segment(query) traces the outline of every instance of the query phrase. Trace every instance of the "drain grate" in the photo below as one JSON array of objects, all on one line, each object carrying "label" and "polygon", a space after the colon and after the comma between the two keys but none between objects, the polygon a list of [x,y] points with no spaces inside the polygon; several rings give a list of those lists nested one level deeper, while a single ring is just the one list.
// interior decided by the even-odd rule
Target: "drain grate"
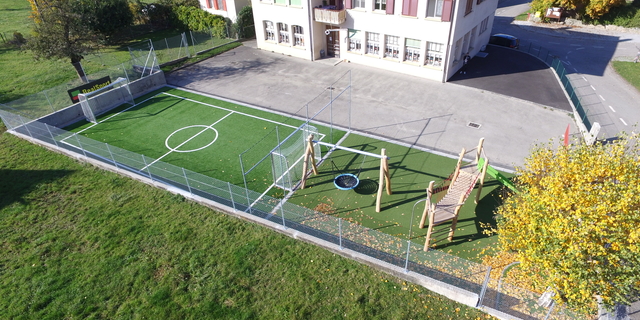
[{"label": "drain grate", "polygon": [[466,125],[469,127],[475,128],[478,129],[481,127],[481,124],[476,123],[472,122],[470,122]]}]

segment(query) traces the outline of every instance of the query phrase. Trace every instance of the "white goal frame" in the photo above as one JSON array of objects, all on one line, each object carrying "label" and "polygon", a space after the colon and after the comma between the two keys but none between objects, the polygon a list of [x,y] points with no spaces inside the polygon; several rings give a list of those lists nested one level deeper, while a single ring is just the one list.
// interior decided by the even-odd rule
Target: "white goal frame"
[{"label": "white goal frame", "polygon": [[[81,93],[77,95],[84,115],[87,121],[94,123],[97,123],[96,116],[97,104],[108,107],[102,107],[97,114],[103,113],[123,103],[127,103],[135,106],[135,102],[129,88],[128,80],[120,77],[105,87],[86,93]],[[109,99],[103,99],[103,101],[97,101],[97,97],[104,93],[113,91],[117,89],[116,95],[117,99],[111,99],[112,101],[108,101]]]}]

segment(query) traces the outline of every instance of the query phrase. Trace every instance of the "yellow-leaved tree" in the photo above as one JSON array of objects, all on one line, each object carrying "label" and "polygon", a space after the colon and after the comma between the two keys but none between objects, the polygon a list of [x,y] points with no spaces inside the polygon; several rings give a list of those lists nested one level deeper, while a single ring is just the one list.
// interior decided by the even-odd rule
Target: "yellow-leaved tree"
[{"label": "yellow-leaved tree", "polygon": [[518,168],[518,182],[521,192],[508,197],[497,211],[499,244],[503,250],[516,253],[522,269],[532,275],[537,287],[551,287],[556,293],[556,299],[578,309],[584,309],[593,305],[597,295],[601,297],[604,304],[610,306],[619,303],[627,304],[637,297],[640,280],[640,156],[636,135],[605,143],[597,143],[591,146],[582,144],[556,147],[552,143],[536,146],[522,168]]},{"label": "yellow-leaved tree", "polygon": [[626,0],[533,0],[531,3],[532,10],[539,12],[545,13],[546,9],[552,7],[562,7],[574,11],[581,16],[585,15],[593,19],[597,19],[609,12],[612,8],[621,6],[625,4]]}]

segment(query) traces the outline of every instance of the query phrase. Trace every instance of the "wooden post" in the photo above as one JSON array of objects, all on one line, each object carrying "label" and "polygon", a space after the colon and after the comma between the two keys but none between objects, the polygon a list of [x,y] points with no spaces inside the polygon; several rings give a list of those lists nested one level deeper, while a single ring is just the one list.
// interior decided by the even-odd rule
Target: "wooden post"
[{"label": "wooden post", "polygon": [[480,138],[479,140],[479,144],[478,145],[476,154],[475,163],[478,163],[479,159],[480,158],[483,146],[484,138]]},{"label": "wooden post", "polygon": [[311,159],[312,169],[314,174],[316,175],[318,174],[315,159],[315,153],[313,147],[313,135],[309,135],[307,141],[308,141],[305,152],[304,156],[303,165],[303,172],[301,182],[301,189],[304,189],[306,185],[309,158]]},{"label": "wooden post", "polygon": [[488,167],[488,162],[490,161],[486,158],[485,157],[484,162],[482,169],[482,172],[480,178],[480,182],[476,196],[475,203],[476,204],[478,204],[481,193],[483,187],[484,181]]},{"label": "wooden post", "polygon": [[459,173],[465,152],[466,154],[466,150],[464,147],[461,152],[457,163],[456,168],[452,177],[450,187],[452,187],[456,180],[459,174]]},{"label": "wooden post", "polygon": [[427,189],[427,198],[424,211],[419,225],[419,228],[424,228],[424,225],[426,221],[427,216],[429,213],[430,208],[431,210],[431,198],[433,194],[433,188],[435,181],[431,181],[428,188]]},{"label": "wooden post", "polygon": [[466,193],[462,193],[460,197],[458,203],[458,204],[455,210],[454,215],[448,236],[448,241],[452,241],[452,239],[454,234],[458,219],[459,212],[463,206],[466,195]]},{"label": "wooden post", "polygon": [[379,186],[377,194],[376,205],[376,212],[381,212],[381,204],[382,192],[386,184],[387,194],[389,195],[391,194],[390,183],[389,173],[388,166],[388,161],[386,155],[386,149],[383,148],[381,151],[381,161],[379,179]]}]

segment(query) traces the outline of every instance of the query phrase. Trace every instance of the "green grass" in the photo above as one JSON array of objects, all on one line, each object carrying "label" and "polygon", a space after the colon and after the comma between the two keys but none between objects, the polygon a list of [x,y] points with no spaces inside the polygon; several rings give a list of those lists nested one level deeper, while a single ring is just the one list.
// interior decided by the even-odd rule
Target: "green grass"
[{"label": "green grass", "polygon": [[633,86],[638,90],[640,90],[640,63],[636,63],[624,61],[612,61],[612,64],[617,73],[624,78],[627,82]]},{"label": "green grass", "polygon": [[308,244],[284,236],[256,225],[218,213],[167,192],[73,160],[24,141],[3,132],[0,136],[0,228],[3,253],[0,257],[0,309],[4,318],[29,319],[96,318],[208,319],[331,319],[335,318],[374,319],[473,319],[486,316],[481,312],[450,301],[426,290]]}]

